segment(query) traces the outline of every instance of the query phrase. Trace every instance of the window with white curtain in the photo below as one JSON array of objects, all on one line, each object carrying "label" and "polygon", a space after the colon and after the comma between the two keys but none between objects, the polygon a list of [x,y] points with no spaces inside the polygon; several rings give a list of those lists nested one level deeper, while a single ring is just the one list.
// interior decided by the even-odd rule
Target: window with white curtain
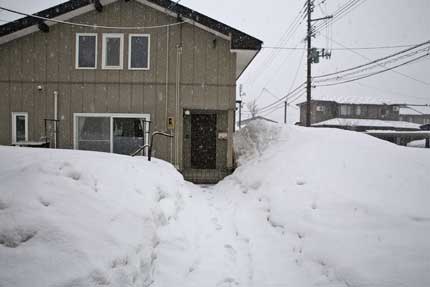
[{"label": "window with white curtain", "polygon": [[123,34],[111,33],[104,33],[103,36],[103,40],[102,63],[102,69],[123,69]]}]

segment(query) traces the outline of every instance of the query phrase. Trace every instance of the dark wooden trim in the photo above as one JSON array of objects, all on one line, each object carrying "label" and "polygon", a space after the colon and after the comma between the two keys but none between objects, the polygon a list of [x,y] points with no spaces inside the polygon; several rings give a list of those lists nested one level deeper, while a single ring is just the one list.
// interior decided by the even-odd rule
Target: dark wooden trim
[{"label": "dark wooden trim", "polygon": [[[262,45],[262,41],[216,20],[170,0],[146,0],[177,14],[179,18],[184,17],[192,20],[211,29],[227,36],[231,36],[231,49],[256,50],[260,50]],[[50,18],[54,18],[80,8],[91,4],[95,5],[97,10],[97,3],[99,3],[102,9],[103,7],[98,0],[71,0],[64,3],[57,5],[34,14],[35,15]],[[0,37],[2,37],[26,28],[39,24],[41,20],[28,16],[0,26]]]}]

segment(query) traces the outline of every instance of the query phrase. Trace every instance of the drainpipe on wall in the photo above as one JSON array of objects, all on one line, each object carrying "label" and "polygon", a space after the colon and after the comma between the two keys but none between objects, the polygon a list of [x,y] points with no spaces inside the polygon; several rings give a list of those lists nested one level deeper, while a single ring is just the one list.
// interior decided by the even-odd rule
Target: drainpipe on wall
[{"label": "drainpipe on wall", "polygon": [[58,91],[54,91],[54,126],[54,148],[57,148],[57,129],[58,111]]},{"label": "drainpipe on wall", "polygon": [[179,122],[180,114],[180,87],[181,65],[181,61],[182,47],[179,43],[177,46],[176,61],[176,102],[175,100],[176,108],[176,115],[177,123],[175,127],[175,165],[176,169],[179,169],[179,135],[178,130]]},{"label": "drainpipe on wall", "polygon": [[[166,43],[167,41],[166,48],[166,83],[165,90],[166,88],[165,95],[166,99],[165,112],[165,129],[167,132],[168,128],[168,108],[169,88],[169,57],[170,37],[170,26],[167,26],[167,30]],[[170,163],[173,163],[173,138],[170,138]]]}]

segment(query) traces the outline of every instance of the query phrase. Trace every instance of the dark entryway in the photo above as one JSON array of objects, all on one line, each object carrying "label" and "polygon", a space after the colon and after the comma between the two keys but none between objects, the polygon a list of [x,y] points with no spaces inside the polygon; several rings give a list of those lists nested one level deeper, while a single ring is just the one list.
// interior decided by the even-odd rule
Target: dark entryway
[{"label": "dark entryway", "polygon": [[216,141],[217,129],[216,131],[217,123],[217,114],[191,114],[191,168],[196,169],[216,169]]}]

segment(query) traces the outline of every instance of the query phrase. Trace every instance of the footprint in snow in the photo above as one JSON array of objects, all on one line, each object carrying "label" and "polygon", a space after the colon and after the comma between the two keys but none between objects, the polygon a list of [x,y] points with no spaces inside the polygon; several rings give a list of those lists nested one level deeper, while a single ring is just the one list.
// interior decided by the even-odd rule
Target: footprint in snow
[{"label": "footprint in snow", "polygon": [[306,181],[304,179],[298,178],[300,179],[296,179],[296,185],[302,186],[306,184]]},{"label": "footprint in snow", "polygon": [[222,230],[222,224],[221,226],[218,222],[218,219],[214,217],[214,218],[211,219],[211,221],[215,227],[216,230]]},{"label": "footprint in snow", "polygon": [[228,277],[230,278],[226,278],[220,281],[215,285],[218,287],[218,286],[221,287],[227,287],[238,286],[239,284],[239,282],[235,280],[237,279],[232,278]]},{"label": "footprint in snow", "polygon": [[225,244],[224,247],[226,251],[227,255],[227,258],[234,262],[236,261],[236,257],[237,253],[235,249],[229,244]]}]

